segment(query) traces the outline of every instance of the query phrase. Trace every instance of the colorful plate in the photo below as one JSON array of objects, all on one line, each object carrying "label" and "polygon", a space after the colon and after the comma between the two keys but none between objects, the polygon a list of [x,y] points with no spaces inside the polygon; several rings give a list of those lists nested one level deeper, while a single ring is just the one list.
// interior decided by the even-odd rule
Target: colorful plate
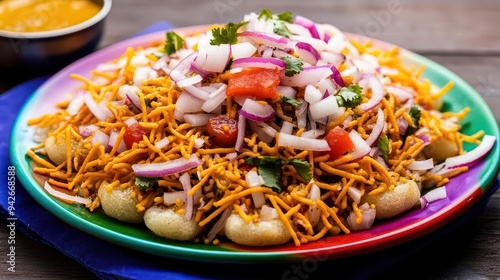
[{"label": "colorful plate", "polygon": [[[22,184],[34,199],[49,211],[69,224],[87,233],[119,245],[140,251],[167,257],[214,262],[250,262],[274,261],[279,262],[309,257],[313,257],[317,260],[337,259],[380,250],[411,240],[429,233],[457,218],[479,200],[491,186],[499,172],[500,149],[497,141],[491,153],[481,162],[466,173],[452,179],[446,187],[448,195],[446,199],[434,202],[424,209],[415,209],[393,219],[378,223],[367,231],[330,237],[296,247],[292,243],[281,246],[261,248],[252,248],[240,246],[230,243],[223,243],[218,246],[165,240],[153,234],[144,226],[137,226],[119,222],[98,211],[91,212],[81,206],[70,205],[55,199],[42,188],[33,175],[30,161],[25,155],[27,150],[34,146],[33,139],[34,130],[26,125],[28,120],[41,114],[56,111],[54,104],[68,98],[68,94],[81,84],[69,78],[71,72],[86,76],[99,64],[122,55],[128,47],[144,46],[164,40],[165,32],[157,32],[124,41],[98,51],[74,63],[62,70],[47,81],[33,94],[21,110],[13,127],[10,142],[10,156]],[[473,88],[452,72],[430,60],[406,50],[401,50],[401,56],[410,65],[425,65],[426,69],[424,76],[439,86],[443,86],[451,80],[455,82],[455,88],[444,97],[445,110],[457,111],[465,107],[471,107],[471,112],[463,123],[463,132],[469,134],[482,130],[487,134],[500,138],[499,126],[489,107]],[[197,26],[177,29],[177,33],[191,33],[203,27]],[[375,41],[382,48],[394,47],[391,44]],[[368,39],[355,35],[350,35],[362,40]],[[466,145],[465,149],[470,150],[474,146]]]}]

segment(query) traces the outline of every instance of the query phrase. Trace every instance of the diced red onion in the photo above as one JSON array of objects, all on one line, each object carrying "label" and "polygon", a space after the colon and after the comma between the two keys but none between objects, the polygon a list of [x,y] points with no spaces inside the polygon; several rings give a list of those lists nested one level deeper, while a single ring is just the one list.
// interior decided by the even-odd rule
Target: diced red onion
[{"label": "diced red onion", "polygon": [[202,163],[193,153],[189,159],[181,158],[178,159],[160,163],[153,163],[133,164],[132,168],[136,176],[145,177],[162,177],[189,170],[198,166]]},{"label": "diced red onion", "polygon": [[267,124],[263,122],[258,124],[262,129],[262,131],[268,135],[274,139],[277,133],[277,129],[276,131],[274,128]]},{"label": "diced red onion", "polygon": [[107,148],[108,146],[109,140],[109,136],[103,132],[99,130],[96,130],[93,135],[91,140],[91,144],[94,145],[98,143]]},{"label": "diced red onion", "polygon": [[304,67],[301,72],[290,77],[282,75],[281,80],[282,85],[291,86],[304,87],[308,85],[317,85],[321,79],[329,76],[333,73],[330,65],[324,65],[320,66],[316,66]]},{"label": "diced red onion", "polygon": [[284,50],[279,49],[275,49],[273,52],[273,56],[280,59],[284,57],[288,57],[292,55],[288,52]]},{"label": "diced red onion", "polygon": [[257,50],[257,49],[252,43],[248,42],[241,42],[243,43],[239,43],[232,45],[231,53],[234,60],[241,59],[239,58],[251,57]]},{"label": "diced red onion", "polygon": [[266,221],[277,220],[279,217],[278,213],[275,208],[264,205],[266,204],[262,205],[261,210],[259,214],[259,217],[260,221]]},{"label": "diced red onion", "polygon": [[259,126],[257,122],[252,121],[248,121],[248,124],[253,133],[256,133],[258,136],[259,140],[265,143],[270,143],[274,138],[265,133],[261,127]]},{"label": "diced red onion", "polygon": [[347,192],[347,193],[352,200],[358,204],[360,203],[361,197],[361,192],[358,188],[354,187],[348,187]]},{"label": "diced red onion", "polygon": [[90,199],[81,197],[76,195],[70,195],[55,189],[46,181],[45,180],[44,188],[48,193],[57,198],[72,202],[74,202],[85,205],[90,203],[92,202]]},{"label": "diced red onion", "polygon": [[89,125],[81,125],[78,127],[80,135],[85,138],[91,135],[92,135],[92,133],[99,129],[99,127],[95,125],[91,124]]},{"label": "diced red onion", "polygon": [[168,63],[169,59],[170,60],[169,56],[165,55],[159,59],[153,64],[151,68],[156,71],[158,71],[165,67],[167,67]]},{"label": "diced red onion", "polygon": [[371,208],[367,208],[369,209],[363,209],[362,212],[362,219],[360,224],[357,223],[357,216],[353,210],[349,215],[347,219],[349,226],[353,231],[357,231],[366,230],[370,228],[372,226],[376,216],[376,210]]},{"label": "diced red onion", "polygon": [[430,158],[426,160],[416,161],[416,160],[414,161],[406,167],[410,170],[422,171],[431,169],[434,167],[434,163],[432,158]]},{"label": "diced red onion", "polygon": [[209,119],[212,115],[213,114],[207,114],[202,113],[198,114],[184,114],[184,120],[185,122],[190,124],[193,127],[203,126],[207,124]]},{"label": "diced red onion", "polygon": [[243,146],[246,129],[246,119],[243,115],[239,114],[238,118],[237,129],[238,127],[237,137],[235,145],[235,150],[240,153]]},{"label": "diced red onion", "polygon": [[110,132],[108,144],[108,149],[112,149],[114,146],[118,145],[117,150],[118,153],[120,153],[124,152],[127,148],[123,139],[118,143],[117,142],[117,138],[119,134],[118,131],[114,130],[113,130]]},{"label": "diced red onion", "polygon": [[142,85],[142,81],[147,79],[148,75],[148,71],[152,68],[148,67],[137,67],[135,70],[133,79],[134,85],[134,86],[138,86]]},{"label": "diced red onion", "polygon": [[400,101],[401,103],[405,103],[407,101],[414,98],[414,94],[410,88],[402,87],[401,86],[387,85],[386,87],[385,85],[385,90],[390,94],[392,94],[396,96]]},{"label": "diced red onion", "polygon": [[292,40],[289,46],[292,47],[294,42],[305,42],[311,45],[319,52],[321,52],[327,49],[327,43],[320,39],[315,38],[311,37],[301,36],[295,35],[291,35],[290,38],[290,40]]},{"label": "diced red onion", "polygon": [[366,112],[371,110],[380,104],[380,103],[384,97],[384,92],[383,87],[381,83],[378,78],[372,75],[367,76],[369,87],[372,91],[372,97],[365,103],[358,105],[358,108]]},{"label": "diced red onion", "polygon": [[202,68],[203,70],[213,72],[219,73],[223,72],[226,66],[229,61],[231,53],[231,44],[222,44],[220,45],[211,45],[201,49],[199,51],[200,56],[206,54],[206,59],[205,63]]},{"label": "diced red onion", "polygon": [[238,37],[243,38],[247,38],[254,42],[254,43],[261,44],[271,47],[276,47],[282,49],[283,49],[287,48],[290,41],[289,39],[280,35],[272,34],[265,33],[256,31],[245,31],[243,32],[238,34]]},{"label": "diced red onion", "polygon": [[232,152],[234,153],[230,153],[226,154],[226,158],[231,161],[233,161],[237,159],[238,157],[238,153],[236,152]]},{"label": "diced red onion", "polygon": [[327,77],[329,78],[324,78],[320,80],[317,86],[321,93],[323,93],[323,99],[327,97],[328,95],[335,94],[337,90],[337,85],[333,82],[331,78]]},{"label": "diced red onion", "polygon": [[283,121],[282,126],[280,132],[281,133],[288,134],[292,134],[293,132],[294,124],[286,121]]},{"label": "diced red onion", "polygon": [[383,112],[384,111],[379,108],[377,114],[377,119],[375,124],[370,135],[366,140],[366,143],[371,147],[375,145],[375,144],[378,140],[384,128],[385,124],[385,117]]},{"label": "diced red onion", "polygon": [[182,185],[184,190],[184,193],[186,197],[185,202],[186,211],[185,212],[185,217],[190,220],[193,219],[194,209],[194,196],[192,196],[188,194],[192,187],[190,175],[187,173],[185,173],[179,177],[179,181]]},{"label": "diced red onion", "polygon": [[163,197],[163,203],[168,206],[175,204],[178,199],[182,202],[185,203],[186,195],[184,191],[175,191],[173,192],[164,192]]},{"label": "diced red onion", "polygon": [[326,52],[322,52],[321,55],[321,59],[325,61],[328,64],[330,64],[337,68],[341,66],[341,65],[345,60],[345,55],[337,53]]},{"label": "diced red onion", "polygon": [[84,101],[87,106],[93,115],[100,121],[104,121],[109,118],[113,115],[111,111],[104,105],[106,104],[97,104],[90,93],[88,91],[84,96]]},{"label": "diced red onion", "polygon": [[277,143],[278,146],[283,146],[301,150],[322,151],[329,151],[331,150],[326,140],[322,139],[313,139],[295,136],[296,135],[291,135],[280,133]]},{"label": "diced red onion", "polygon": [[177,98],[176,106],[175,110],[184,113],[188,113],[199,112],[202,108],[203,103],[204,105],[204,100],[198,98],[193,96],[184,90],[179,96],[178,100]]},{"label": "diced red onion", "polygon": [[283,95],[290,98],[295,99],[296,95],[296,91],[293,87],[287,86],[278,86],[278,92]]},{"label": "diced red onion", "polygon": [[402,117],[398,117],[396,120],[396,122],[398,125],[399,134],[401,135],[405,135],[406,133],[407,127],[408,129],[408,124],[406,120]]},{"label": "diced red onion", "polygon": [[227,207],[222,213],[220,217],[210,230],[207,235],[208,242],[211,242],[224,227],[224,226],[232,211],[232,207]]},{"label": "diced red onion", "polygon": [[337,34],[336,34],[330,38],[327,43],[327,50],[333,53],[340,53],[343,51],[347,44],[345,39],[344,36]]},{"label": "diced red onion", "polygon": [[305,27],[309,32],[312,38],[321,39],[318,31],[316,27],[314,22],[311,20],[302,16],[299,15],[295,17],[294,24],[296,24]]},{"label": "diced red onion", "polygon": [[448,158],[445,161],[445,169],[450,170],[465,166],[471,166],[475,164],[487,155],[493,147],[495,145],[496,139],[494,136],[489,135],[485,135],[482,140],[480,145],[468,152],[464,154]]},{"label": "diced red onion", "polygon": [[426,207],[430,203],[447,197],[446,186],[441,186],[443,187],[438,187],[428,192],[420,198],[420,202],[421,206],[422,209]]},{"label": "diced red onion", "polygon": [[[172,70],[169,75],[174,82],[178,82],[180,80],[184,79],[190,70],[192,64],[193,64],[199,53],[200,52],[192,52],[184,58],[177,64],[175,66]],[[177,73],[175,74],[179,73],[183,76],[176,75],[172,76],[172,72]]]},{"label": "diced red onion", "polygon": [[319,222],[321,214],[321,210],[318,206],[317,207],[315,202],[315,201],[321,198],[321,194],[320,189],[316,184],[312,183],[310,190],[307,197],[312,201],[315,203],[315,205],[313,206],[309,206],[307,212],[309,221],[313,227],[317,225]]},{"label": "diced red onion", "polygon": [[225,94],[227,87],[224,83],[221,87],[209,95],[210,98],[203,103],[201,107],[202,110],[208,113],[213,112],[225,99],[226,101],[226,94]]},{"label": "diced red onion", "polygon": [[204,79],[198,74],[195,75],[184,79],[179,81],[176,83],[178,87],[184,88],[184,87],[193,85],[202,81]]},{"label": "diced red onion", "polygon": [[138,123],[138,121],[134,118],[136,117],[129,117],[128,119],[123,122],[129,127],[133,125],[134,124]]},{"label": "diced red onion", "polygon": [[293,23],[292,24],[288,23],[286,23],[286,25],[289,30],[292,34],[307,37],[311,37],[311,33],[310,33],[309,29],[301,25]]},{"label": "diced red onion", "polygon": [[330,77],[334,80],[336,84],[342,87],[345,87],[345,83],[342,77],[342,76],[336,67],[332,65],[331,68],[332,73]]},{"label": "diced red onion", "polygon": [[298,100],[303,102],[302,103],[295,111],[295,113],[297,120],[297,124],[298,128],[305,128],[307,124],[307,120],[308,110],[307,112],[308,107],[308,103],[307,103],[303,100]]},{"label": "diced red onion", "polygon": [[314,139],[316,139],[321,136],[325,134],[325,131],[322,129],[312,129],[307,131],[306,131],[301,134],[301,137],[309,138]]},{"label": "diced red onion", "polygon": [[304,98],[308,103],[313,104],[314,104],[322,100],[323,98],[323,94],[319,89],[312,85],[307,85],[305,89]]},{"label": "diced red onion", "polygon": [[205,140],[202,138],[196,138],[194,142],[195,142],[194,147],[198,149],[203,147],[205,143]]},{"label": "diced red onion", "polygon": [[233,68],[251,68],[249,67],[264,68],[273,69],[277,68],[281,70],[285,68],[285,62],[280,59],[276,58],[268,57],[269,58],[261,57],[250,57],[246,58],[242,58],[234,60],[231,66]]},{"label": "diced red onion", "polygon": [[331,95],[314,104],[310,105],[309,109],[312,119],[317,120],[332,115],[337,115],[339,112],[339,108],[335,96]]},{"label": "diced red onion", "polygon": [[267,121],[273,118],[276,113],[274,109],[271,105],[267,104],[262,104],[254,100],[250,99],[246,99],[240,111],[241,115],[250,120],[261,122]]},{"label": "diced red onion", "polygon": [[[255,171],[251,170],[245,176],[245,180],[247,184],[250,188],[257,187],[261,186],[264,182],[263,178]],[[255,207],[258,208],[263,207],[261,206],[265,204],[265,198],[263,193],[262,192],[254,193],[256,192],[252,193],[252,197],[254,204]]]},{"label": "diced red onion", "polygon": [[167,146],[170,142],[171,141],[167,138],[169,137],[165,137],[161,139],[154,144],[155,147],[159,149],[162,149]]},{"label": "diced red onion", "polygon": [[66,110],[70,116],[72,116],[76,115],[85,102],[84,97],[85,94],[87,94],[83,91],[77,91],[75,95],[71,100]]},{"label": "diced red onion", "polygon": [[365,140],[363,140],[363,139],[356,130],[350,130],[352,131],[348,134],[355,147],[351,154],[353,158],[353,160],[357,160],[363,157],[369,153],[371,149],[370,145],[367,144]]},{"label": "diced red onion", "polygon": [[308,43],[304,42],[299,42],[294,47],[295,51],[303,61],[308,63],[312,65],[316,65],[316,64],[321,57],[321,56],[317,50],[312,46]]}]

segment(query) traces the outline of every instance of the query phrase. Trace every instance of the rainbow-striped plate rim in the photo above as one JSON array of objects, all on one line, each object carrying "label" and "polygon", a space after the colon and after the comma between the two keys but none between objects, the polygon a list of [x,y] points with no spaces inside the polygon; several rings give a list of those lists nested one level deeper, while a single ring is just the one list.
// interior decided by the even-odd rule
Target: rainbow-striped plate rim
[{"label": "rainbow-striped plate rim", "polygon": [[[260,248],[240,246],[230,243],[222,243],[218,246],[166,240],[151,233],[146,227],[127,224],[113,219],[100,212],[90,212],[82,206],[70,205],[53,198],[37,183],[33,175],[29,160],[25,155],[27,150],[33,146],[33,129],[27,126],[27,120],[45,113],[55,111],[54,104],[67,98],[69,93],[79,86],[78,82],[70,79],[69,74],[74,73],[86,76],[99,64],[122,55],[128,47],[138,47],[164,41],[165,31],[161,31],[126,40],[102,49],[79,60],[63,69],[48,80],[33,94],[20,111],[12,130],[10,142],[10,156],[21,182],[30,195],[47,210],[70,225],[87,233],[121,246],[152,254],[173,258],[210,262],[238,262],[243,263],[292,261],[307,257],[314,257],[318,260],[339,259],[376,251],[409,241],[434,231],[457,218],[479,200],[491,186],[499,171],[500,148],[497,140],[494,148],[486,158],[467,172],[452,179],[447,186],[448,198],[433,203],[424,209],[415,209],[393,219],[379,223],[366,231],[324,238],[319,241],[305,244],[298,247],[290,243],[280,246]],[[428,59],[407,50],[401,50],[401,55],[405,62],[412,65],[424,65],[426,69],[423,75],[438,86],[443,86],[451,80],[455,82],[455,88],[444,97],[446,109],[450,111],[457,111],[467,106],[471,108],[471,112],[463,124],[463,132],[469,134],[482,130],[498,139],[500,135],[498,124],[490,108],[476,91],[458,76],[442,66]],[[188,34],[205,29],[208,26],[194,26],[174,29],[177,33]],[[388,43],[372,40],[377,45],[383,48],[395,47]],[[350,34],[360,40],[369,40],[365,37]],[[465,149],[470,150],[472,146],[466,144]]]}]

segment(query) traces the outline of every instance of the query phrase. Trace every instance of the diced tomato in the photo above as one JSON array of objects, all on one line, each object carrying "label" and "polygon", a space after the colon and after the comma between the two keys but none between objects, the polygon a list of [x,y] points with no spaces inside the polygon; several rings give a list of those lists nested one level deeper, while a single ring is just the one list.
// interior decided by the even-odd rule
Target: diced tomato
[{"label": "diced tomato", "polygon": [[211,136],[211,140],[212,144],[222,147],[231,147],[235,145],[237,138],[238,131],[237,124],[236,120],[231,118],[225,115],[217,115],[210,117],[208,122],[206,126],[206,131],[209,136]]},{"label": "diced tomato", "polygon": [[128,127],[127,127],[124,134],[123,139],[128,149],[132,147],[134,143],[138,143],[139,142],[143,139],[143,135],[147,134],[146,133],[146,130],[140,125],[137,123],[135,123]]},{"label": "diced tomato", "polygon": [[237,96],[254,96],[258,98],[276,98],[278,95],[278,86],[280,83],[281,71],[278,69],[256,68],[246,68],[239,72],[233,73],[229,77],[226,95],[230,97]]},{"label": "diced tomato", "polygon": [[354,145],[350,138],[348,133],[345,130],[338,126],[330,130],[325,139],[331,149],[329,152],[330,156],[329,160],[334,160],[338,158],[347,152],[353,149]]}]

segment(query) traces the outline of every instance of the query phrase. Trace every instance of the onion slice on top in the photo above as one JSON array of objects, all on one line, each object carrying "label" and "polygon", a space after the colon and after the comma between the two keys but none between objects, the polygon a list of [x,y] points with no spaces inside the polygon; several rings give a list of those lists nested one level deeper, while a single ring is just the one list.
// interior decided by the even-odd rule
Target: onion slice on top
[{"label": "onion slice on top", "polygon": [[201,163],[200,159],[193,154],[189,159],[181,158],[178,159],[160,163],[153,163],[133,164],[132,168],[136,176],[145,177],[159,177],[171,175],[191,169],[196,167],[200,165]]}]

